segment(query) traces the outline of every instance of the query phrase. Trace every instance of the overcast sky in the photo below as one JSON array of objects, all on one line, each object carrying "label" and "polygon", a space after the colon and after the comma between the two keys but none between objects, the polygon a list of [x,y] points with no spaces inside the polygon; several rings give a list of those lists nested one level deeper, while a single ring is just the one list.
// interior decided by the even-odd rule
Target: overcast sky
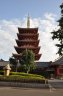
[{"label": "overcast sky", "polygon": [[57,30],[58,26],[57,28],[58,23],[56,22],[60,17],[60,9],[59,7],[63,0],[0,0],[0,58],[5,59],[3,60],[8,60],[11,55],[12,57],[12,53],[16,53],[14,47],[15,44],[16,46],[15,39],[17,38],[16,34],[18,31],[18,27],[26,27],[27,16],[29,12],[30,16],[30,19],[31,27],[38,27],[39,37],[40,41],[39,46],[41,46],[40,52],[42,55],[40,59],[40,61],[51,61],[55,60],[58,56],[59,55],[56,55],[57,50],[58,50],[56,46],[55,48],[55,44],[59,41],[55,40],[54,42],[51,38],[51,33],[53,30]]}]

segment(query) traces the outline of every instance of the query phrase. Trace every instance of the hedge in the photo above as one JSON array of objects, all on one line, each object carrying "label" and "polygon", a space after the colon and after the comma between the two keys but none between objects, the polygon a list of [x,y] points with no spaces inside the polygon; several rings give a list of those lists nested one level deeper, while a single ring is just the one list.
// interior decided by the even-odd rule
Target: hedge
[{"label": "hedge", "polygon": [[8,76],[0,75],[0,81],[14,82],[18,82],[27,83],[45,83],[45,80],[47,84],[48,82],[43,76],[34,74],[30,74],[19,72],[12,72],[11,71],[10,76]]},{"label": "hedge", "polygon": [[[45,83],[45,79],[40,80],[42,79],[29,78],[23,78],[19,76],[0,76],[0,81],[15,82],[19,82],[26,83]],[[46,82],[47,84],[47,79]]]}]

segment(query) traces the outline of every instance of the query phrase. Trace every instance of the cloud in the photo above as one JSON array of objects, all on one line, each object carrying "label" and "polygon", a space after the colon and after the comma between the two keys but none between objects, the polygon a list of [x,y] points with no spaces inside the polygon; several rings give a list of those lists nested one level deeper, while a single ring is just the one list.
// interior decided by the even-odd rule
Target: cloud
[{"label": "cloud", "polygon": [[[30,18],[31,27],[33,28],[34,27],[39,27],[39,30],[38,28],[40,42],[39,45],[41,46],[40,53],[42,53],[42,55],[40,59],[40,61],[52,61],[59,56],[57,54],[56,56],[57,48],[58,47],[55,47],[56,42],[58,42],[57,40],[53,41],[51,38],[51,33],[55,28],[57,31],[56,17],[55,15],[50,13],[46,13],[44,16],[44,19],[40,18]],[[13,20],[0,20],[0,58],[2,58],[6,60],[10,59],[8,58],[13,54],[11,53],[15,53],[14,45],[16,45],[15,39],[17,38],[16,32],[17,34],[18,32],[18,27],[26,27],[26,18],[24,18],[21,20],[17,19]]]}]

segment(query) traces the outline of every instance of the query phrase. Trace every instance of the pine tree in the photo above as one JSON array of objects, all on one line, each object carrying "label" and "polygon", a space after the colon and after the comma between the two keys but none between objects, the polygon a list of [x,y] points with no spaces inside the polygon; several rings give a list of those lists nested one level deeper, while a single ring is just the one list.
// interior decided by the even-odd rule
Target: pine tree
[{"label": "pine tree", "polygon": [[17,61],[14,57],[10,57],[9,60],[10,64],[12,64],[15,68],[16,73],[17,72],[17,68],[18,60]]},{"label": "pine tree", "polygon": [[30,70],[35,68],[35,63],[34,65],[35,57],[35,56],[33,52],[31,51],[33,50],[27,50],[27,49],[23,51],[22,56],[19,61],[21,65],[25,67],[27,73],[29,73]]},{"label": "pine tree", "polygon": [[59,25],[58,23],[59,29],[56,31],[52,32],[53,36],[52,37],[53,40],[56,39],[60,42],[59,43],[55,45],[58,47],[58,51],[57,54],[61,55],[59,56],[63,55],[63,2],[60,6],[61,10],[61,16],[59,20],[58,21]]}]

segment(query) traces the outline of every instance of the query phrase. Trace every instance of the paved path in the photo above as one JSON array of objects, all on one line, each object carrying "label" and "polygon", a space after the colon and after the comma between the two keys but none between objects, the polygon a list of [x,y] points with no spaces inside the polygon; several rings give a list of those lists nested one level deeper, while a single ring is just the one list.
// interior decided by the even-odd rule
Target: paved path
[{"label": "paved path", "polygon": [[48,89],[37,89],[27,88],[23,88],[9,87],[0,87],[0,96],[63,96],[63,89],[50,90]]},{"label": "paved path", "polygon": [[57,88],[62,88],[63,90],[63,80],[54,79],[52,80],[48,80],[48,85],[49,83],[52,87]]}]

